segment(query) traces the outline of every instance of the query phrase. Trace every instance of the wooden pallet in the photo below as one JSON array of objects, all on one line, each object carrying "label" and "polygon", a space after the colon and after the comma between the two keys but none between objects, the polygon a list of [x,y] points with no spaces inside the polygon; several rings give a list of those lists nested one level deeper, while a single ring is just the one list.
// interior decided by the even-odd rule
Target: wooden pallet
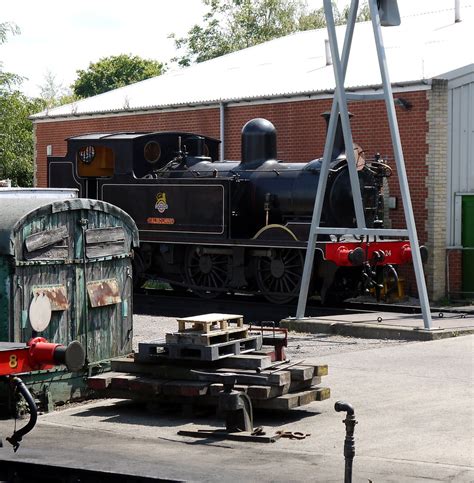
[{"label": "wooden pallet", "polygon": [[210,345],[227,342],[240,339],[244,339],[248,337],[248,329],[239,327],[237,328],[228,328],[224,330],[212,330],[204,333],[191,329],[186,329],[183,331],[172,333],[166,333],[166,343],[170,344],[201,345]]},{"label": "wooden pallet", "polygon": [[192,324],[192,329],[198,331],[205,333],[209,333],[214,328],[218,326],[220,330],[224,330],[228,329],[230,324],[236,324],[236,327],[243,328],[243,315],[212,313],[198,316],[194,316],[185,318],[177,318],[179,332],[186,332],[186,324]]},{"label": "wooden pallet", "polygon": [[188,343],[164,343],[160,341],[155,341],[144,343],[139,343],[139,350],[137,360],[144,362],[154,362],[157,356],[165,353],[169,359],[209,361],[214,361],[228,357],[246,353],[261,349],[262,345],[262,339],[260,334],[255,336],[207,345]]}]

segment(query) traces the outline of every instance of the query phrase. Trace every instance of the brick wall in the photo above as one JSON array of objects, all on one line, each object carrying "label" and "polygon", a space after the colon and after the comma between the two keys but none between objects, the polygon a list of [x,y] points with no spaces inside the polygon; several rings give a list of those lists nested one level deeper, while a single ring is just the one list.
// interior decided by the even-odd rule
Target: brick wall
[{"label": "brick wall", "polygon": [[[235,103],[225,108],[225,159],[240,159],[240,136],[242,127],[247,121],[256,117],[263,117],[271,121],[277,129],[278,157],[284,161],[295,162],[308,161],[322,156],[325,140],[326,124],[320,113],[330,110],[332,101],[328,99],[307,100],[254,104]],[[37,168],[36,181],[38,186],[46,186],[46,145],[52,145],[54,156],[63,156],[66,151],[65,138],[88,132],[141,131],[177,130],[196,132],[219,138],[219,107],[206,108],[120,116],[85,117],[74,120],[60,120],[52,122],[37,122],[36,127]],[[429,167],[427,134],[429,129],[427,114],[429,106],[429,91],[413,91],[398,95],[413,104],[411,110],[396,108],[418,235],[422,245],[428,241],[428,188],[427,180]],[[395,173],[389,180],[389,195],[397,198],[397,208],[389,211],[393,228],[405,228],[405,222],[398,181],[394,164],[392,145],[384,101],[371,101],[350,104],[350,111],[355,115],[352,119],[353,140],[364,148],[369,160],[377,151],[388,159]],[[406,274],[409,288],[416,288],[412,274],[409,270]]]},{"label": "brick wall", "polygon": [[446,243],[447,213],[446,206],[447,192],[448,126],[448,84],[446,80],[433,79],[432,88],[429,94],[429,109],[427,113],[429,128],[427,135],[429,150],[425,161],[428,168],[428,176],[427,180],[428,194],[426,201],[427,214],[426,225],[428,236],[427,244],[430,255],[426,268],[427,284],[431,289],[431,293],[434,300],[440,299],[446,295]]}]

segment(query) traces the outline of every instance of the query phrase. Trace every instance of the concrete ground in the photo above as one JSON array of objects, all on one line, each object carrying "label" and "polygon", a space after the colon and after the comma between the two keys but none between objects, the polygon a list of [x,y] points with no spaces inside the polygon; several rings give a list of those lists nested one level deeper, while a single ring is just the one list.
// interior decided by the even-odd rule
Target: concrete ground
[{"label": "concrete ground", "polygon": [[289,318],[281,321],[280,326],[294,331],[312,333],[324,333],[365,338],[393,339],[426,341],[465,335],[474,334],[474,314],[471,308],[465,312],[448,312],[440,311],[431,313],[432,320],[430,329],[424,327],[424,321],[422,315],[385,312],[362,312],[358,314],[343,314],[299,319]]},{"label": "concrete ground", "polygon": [[[243,443],[227,441],[214,442],[178,436],[177,430],[216,427],[221,425],[220,420],[206,417],[187,419],[176,414],[151,414],[140,407],[117,401],[97,401],[41,416],[37,428],[25,438],[18,452],[14,453],[7,443],[0,451],[0,465],[2,459],[49,462],[70,466],[189,481],[343,481],[344,473],[343,445],[345,433],[342,414],[334,411],[334,402],[343,399],[353,404],[358,422],[356,429],[356,456],[354,460],[354,482],[474,481],[473,348],[473,335],[433,341],[375,345],[311,358],[307,352],[304,360],[329,364],[329,374],[322,382],[332,390],[332,398],[283,415],[256,414],[255,425],[264,425],[268,435],[279,429],[312,433],[306,440],[280,440],[273,444]],[[0,432],[4,438],[13,431],[13,421],[1,421]]]}]

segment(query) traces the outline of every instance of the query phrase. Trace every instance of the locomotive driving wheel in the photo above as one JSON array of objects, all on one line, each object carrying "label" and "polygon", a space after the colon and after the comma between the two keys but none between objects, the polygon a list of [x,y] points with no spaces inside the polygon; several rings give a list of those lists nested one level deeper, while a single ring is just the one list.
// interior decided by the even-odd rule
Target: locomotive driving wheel
[{"label": "locomotive driving wheel", "polygon": [[197,295],[203,298],[216,298],[228,285],[229,277],[229,273],[228,269],[230,261],[229,255],[206,252],[201,246],[190,246],[187,250],[185,265],[185,274],[187,284],[191,286],[193,292]]},{"label": "locomotive driving wheel", "polygon": [[288,303],[298,296],[301,282],[304,264],[304,259],[302,250],[286,248],[282,249],[273,249],[270,256],[259,257],[257,261],[256,274],[256,278],[259,289],[266,299],[273,303],[281,304]]}]

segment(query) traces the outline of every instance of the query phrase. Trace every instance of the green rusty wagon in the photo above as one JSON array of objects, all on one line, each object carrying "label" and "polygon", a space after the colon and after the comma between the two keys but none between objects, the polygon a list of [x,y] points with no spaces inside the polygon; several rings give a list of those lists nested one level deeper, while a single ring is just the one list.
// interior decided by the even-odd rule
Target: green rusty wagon
[{"label": "green rusty wagon", "polygon": [[108,369],[108,360],[132,351],[132,297],[133,291],[132,268],[133,248],[138,246],[138,231],[131,217],[120,209],[106,202],[78,198],[74,190],[0,189],[0,341],[26,342],[33,336],[41,336],[52,342],[66,344],[73,340],[81,341],[86,353],[86,365],[83,371],[71,374],[63,370],[37,371],[24,378],[37,399],[50,408],[54,404],[87,396],[84,380],[88,376]]}]

